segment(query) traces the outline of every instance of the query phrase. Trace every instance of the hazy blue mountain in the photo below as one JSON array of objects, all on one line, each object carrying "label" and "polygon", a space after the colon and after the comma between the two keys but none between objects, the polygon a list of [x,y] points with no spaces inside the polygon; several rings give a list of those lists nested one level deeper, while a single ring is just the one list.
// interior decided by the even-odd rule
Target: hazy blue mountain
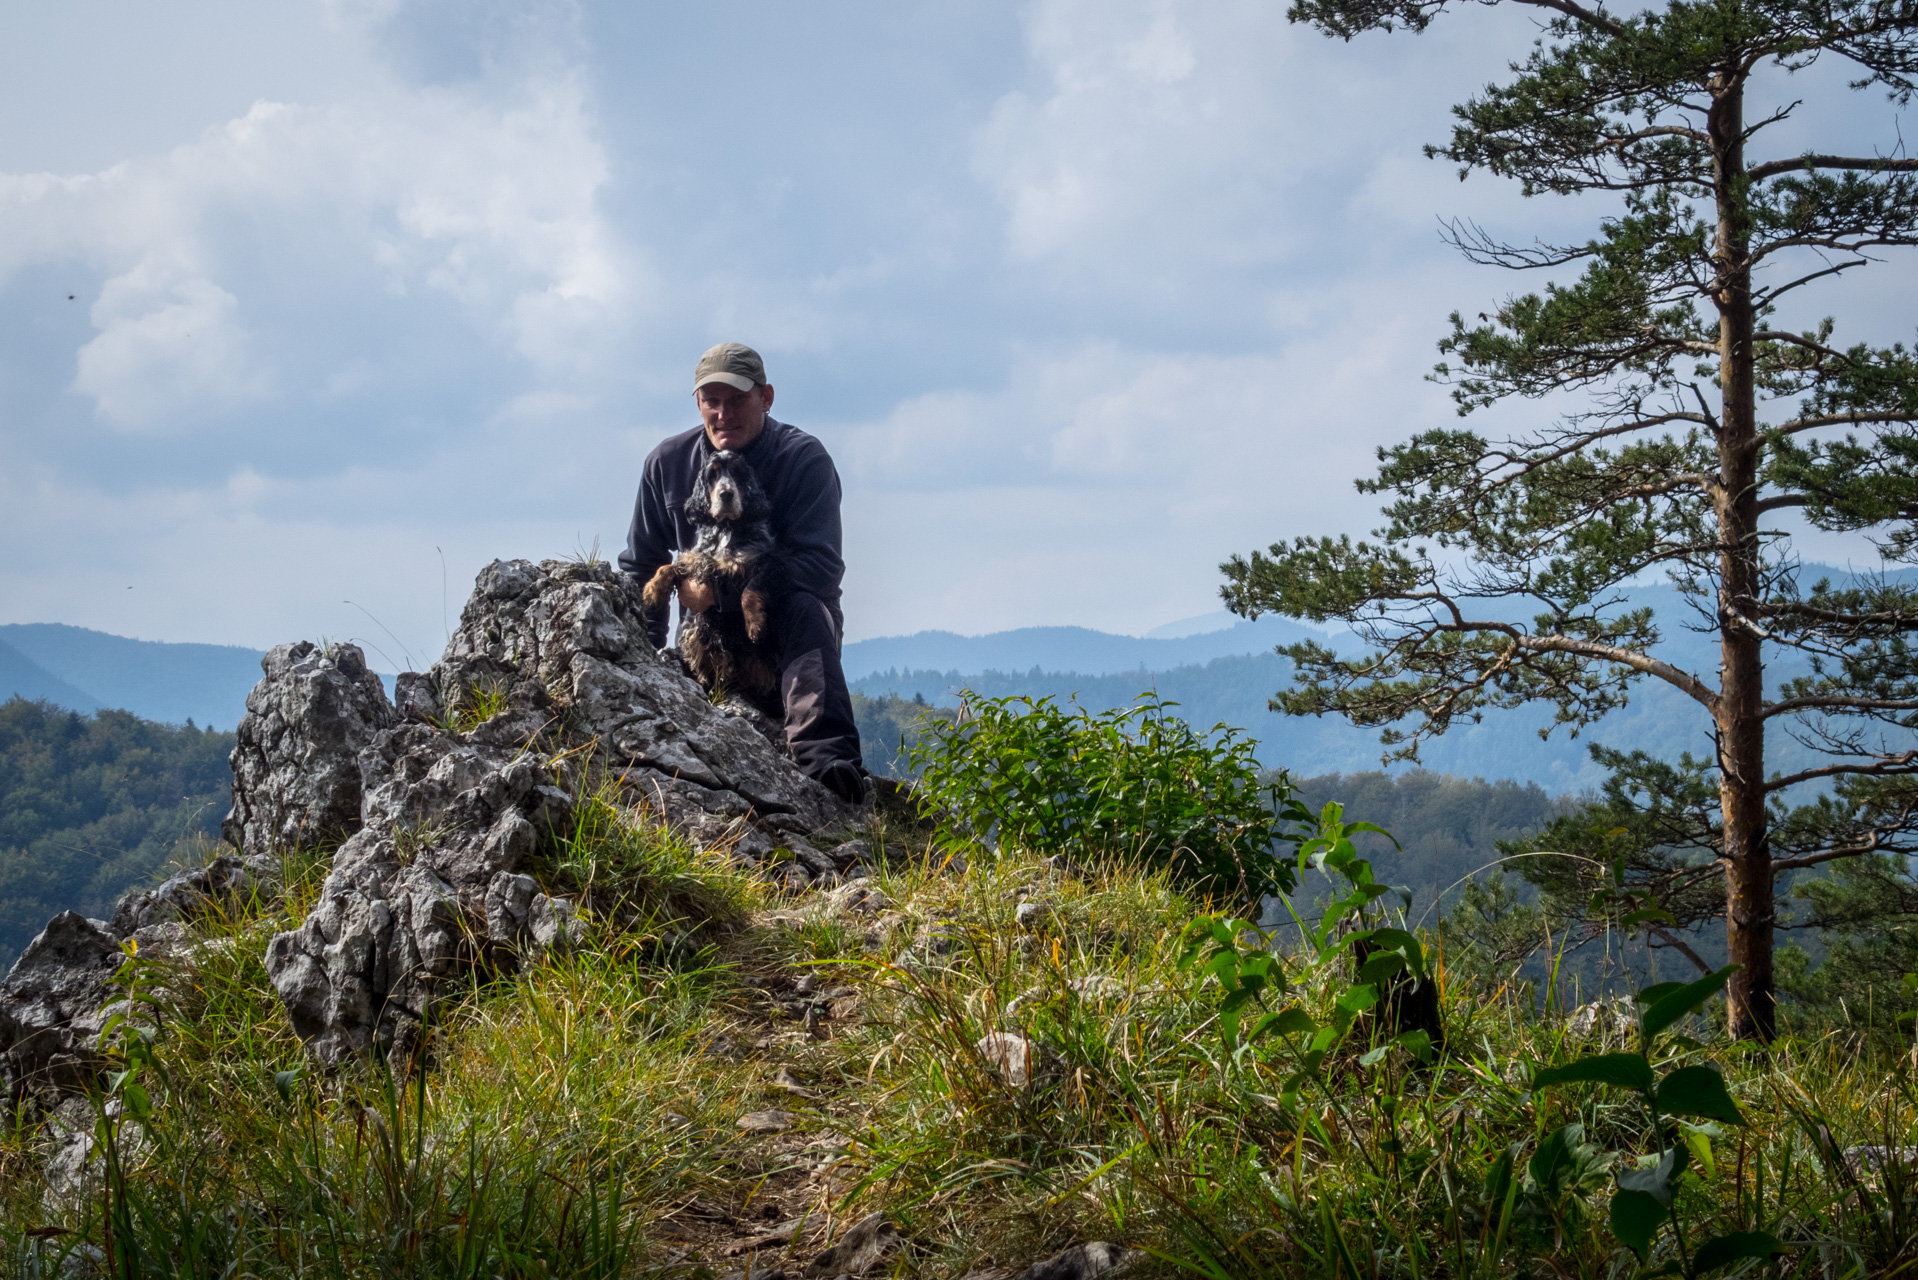
[{"label": "hazy blue mountain", "polygon": [[[1076,632],[1117,643],[1083,650],[1093,661],[1076,667],[1069,653],[1054,667],[1034,660],[1033,631],[969,638],[940,633],[865,643],[870,655],[883,643],[924,645],[924,652],[950,654],[954,660],[937,666],[850,667],[853,689],[875,699],[891,694],[951,707],[963,687],[987,696],[1013,695],[1071,697],[1093,710],[1125,705],[1144,692],[1178,701],[1181,715],[1196,725],[1231,724],[1258,740],[1261,763],[1305,775],[1378,769],[1381,751],[1376,730],[1358,730],[1339,718],[1291,718],[1268,710],[1270,696],[1291,683],[1290,662],[1271,651],[1277,643],[1325,636],[1283,619],[1268,619],[1175,639],[1145,640]],[[1589,760],[1589,742],[1675,759],[1684,751],[1708,757],[1713,749],[1703,708],[1669,686],[1648,678],[1634,686],[1628,705],[1577,739],[1558,727],[1546,741],[1537,736],[1552,714],[1544,707],[1488,712],[1478,725],[1460,725],[1422,750],[1424,767],[1445,774],[1535,783],[1556,794],[1597,786],[1604,774]],[[1672,587],[1660,584],[1630,591],[1628,607],[1652,606],[1661,628],[1660,655],[1713,681],[1717,662],[1715,638],[1687,627],[1694,615]],[[1224,656],[1188,658],[1179,665],[1139,670],[1137,662],[1113,663],[1111,655],[1170,653],[1185,645],[1222,647]],[[1783,771],[1814,763],[1814,754],[1785,735],[1780,727],[1769,736],[1770,764]],[[1773,685],[1804,671],[1803,660],[1773,654]],[[995,651],[1017,655],[1004,665],[966,661]],[[1045,629],[1047,639],[1063,642],[1074,629]],[[1172,626],[1205,625],[1202,617]],[[1808,583],[1821,571],[1814,567],[1804,574]]]},{"label": "hazy blue mountain", "polygon": [[14,693],[82,711],[112,706],[159,723],[180,724],[190,718],[198,725],[232,730],[244,712],[245,695],[260,678],[262,652],[239,647],[142,641],[72,626],[45,623],[0,625],[0,646],[7,646],[65,686],[63,691],[37,692],[21,687],[8,669],[0,665],[0,700]]},{"label": "hazy blue mountain", "polygon": [[[1226,656],[1260,653],[1304,639],[1332,640],[1327,633],[1275,615],[1252,621],[1238,620],[1229,626],[1170,637],[1116,635],[1079,627],[1033,627],[978,636],[964,636],[946,631],[926,631],[907,636],[875,638],[846,645],[841,658],[849,680],[858,680],[885,670],[1071,671],[1094,675],[1130,671],[1165,671]],[[1168,626],[1208,625],[1208,616]]]},{"label": "hazy blue mountain", "polygon": [[[961,688],[986,696],[1054,696],[1096,711],[1126,705],[1145,692],[1178,702],[1178,714],[1200,728],[1222,723],[1242,729],[1259,743],[1256,754],[1265,767],[1290,769],[1297,776],[1377,770],[1381,754],[1377,731],[1355,728],[1340,718],[1288,717],[1268,709],[1270,695],[1290,684],[1290,663],[1274,653],[1230,656],[1167,671],[1122,673],[905,671],[880,672],[852,682],[853,691],[874,698],[919,696],[936,705],[953,706]],[[1562,728],[1541,742],[1536,731],[1549,721],[1549,712],[1538,707],[1488,714],[1479,725],[1461,725],[1423,749],[1425,768],[1462,777],[1507,778],[1536,784],[1556,794],[1595,787],[1604,774],[1590,761],[1586,743],[1595,740],[1617,747],[1638,747],[1672,759],[1681,751],[1710,752],[1706,722],[1688,698],[1648,682],[1634,692],[1631,703],[1583,738],[1571,739]],[[1800,750],[1780,737],[1773,746],[1780,754]]]},{"label": "hazy blue mountain", "polygon": [[[0,639],[0,703],[13,696],[33,701],[46,701],[71,710],[90,713],[102,705],[89,694],[57,676],[13,646]],[[0,636],[8,629],[0,627]]]},{"label": "hazy blue mountain", "polygon": [[1176,639],[1228,629],[1243,621],[1228,610],[1221,609],[1205,614],[1176,620],[1151,629],[1143,633],[1146,638],[1157,639]]}]

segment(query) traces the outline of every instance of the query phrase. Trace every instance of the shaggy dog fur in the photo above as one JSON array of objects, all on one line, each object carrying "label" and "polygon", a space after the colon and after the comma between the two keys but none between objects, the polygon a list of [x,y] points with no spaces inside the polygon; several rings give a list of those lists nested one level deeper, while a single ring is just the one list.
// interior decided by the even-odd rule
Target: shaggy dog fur
[{"label": "shaggy dog fur", "polygon": [[679,653],[702,686],[721,695],[737,694],[776,720],[782,719],[776,651],[769,634],[768,609],[785,582],[785,563],[770,529],[771,503],[748,463],[737,452],[719,451],[709,459],[683,509],[698,532],[694,547],[659,569],[643,589],[647,608],[661,608],[681,582],[705,584],[714,591],[714,607],[682,619],[678,639]]}]

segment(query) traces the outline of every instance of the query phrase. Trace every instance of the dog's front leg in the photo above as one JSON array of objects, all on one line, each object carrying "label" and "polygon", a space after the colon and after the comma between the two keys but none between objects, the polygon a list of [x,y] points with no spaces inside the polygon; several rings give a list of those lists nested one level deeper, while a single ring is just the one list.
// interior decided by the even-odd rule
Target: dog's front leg
[{"label": "dog's front leg", "polygon": [[681,569],[677,563],[669,563],[660,567],[644,587],[642,595],[645,606],[649,609],[659,609],[665,604],[679,582]]},{"label": "dog's front leg", "polygon": [[768,619],[767,603],[765,597],[757,590],[748,587],[741,594],[741,605],[747,636],[755,645],[761,641],[766,631]]}]

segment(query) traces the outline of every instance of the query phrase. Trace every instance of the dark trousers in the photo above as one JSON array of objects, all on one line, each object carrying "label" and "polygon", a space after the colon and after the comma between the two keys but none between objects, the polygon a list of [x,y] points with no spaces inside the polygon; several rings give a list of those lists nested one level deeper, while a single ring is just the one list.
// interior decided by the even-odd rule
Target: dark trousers
[{"label": "dark trousers", "polygon": [[777,596],[771,621],[777,644],[785,730],[790,754],[803,773],[816,778],[835,762],[844,761],[861,768],[861,744],[839,655],[843,623],[839,611],[809,593],[785,592]]}]

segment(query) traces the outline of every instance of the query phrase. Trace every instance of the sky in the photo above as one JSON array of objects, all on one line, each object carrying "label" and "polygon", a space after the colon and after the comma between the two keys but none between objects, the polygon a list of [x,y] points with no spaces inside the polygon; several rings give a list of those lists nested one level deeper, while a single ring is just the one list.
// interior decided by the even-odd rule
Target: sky
[{"label": "sky", "polygon": [[[612,556],[623,542],[641,461],[659,438],[694,425],[689,370],[712,342],[744,340],[765,355],[780,417],[820,437],[845,483],[847,638],[1067,623],[1132,634],[1217,608],[1221,559],[1302,533],[1365,532],[1376,508],[1352,490],[1378,446],[1456,420],[1445,389],[1424,379],[1450,310],[1486,307],[1525,282],[1462,262],[1438,237],[1441,218],[1465,217],[1517,238],[1587,235],[1600,205],[1520,196],[1419,153],[1448,132],[1448,108],[1497,74],[1537,34],[1523,14],[1470,6],[1424,33],[1336,42],[1287,23],[1274,0],[1079,0],[697,5],[472,0],[73,0],[0,12],[0,623],[58,621],[140,638],[265,646],[295,638],[360,639],[391,669],[432,661],[480,566],[497,557]],[[1885,337],[1911,337],[1909,260],[1844,285],[1847,309]],[[1838,121],[1871,146],[1894,146],[1901,121],[1878,99]]]}]

